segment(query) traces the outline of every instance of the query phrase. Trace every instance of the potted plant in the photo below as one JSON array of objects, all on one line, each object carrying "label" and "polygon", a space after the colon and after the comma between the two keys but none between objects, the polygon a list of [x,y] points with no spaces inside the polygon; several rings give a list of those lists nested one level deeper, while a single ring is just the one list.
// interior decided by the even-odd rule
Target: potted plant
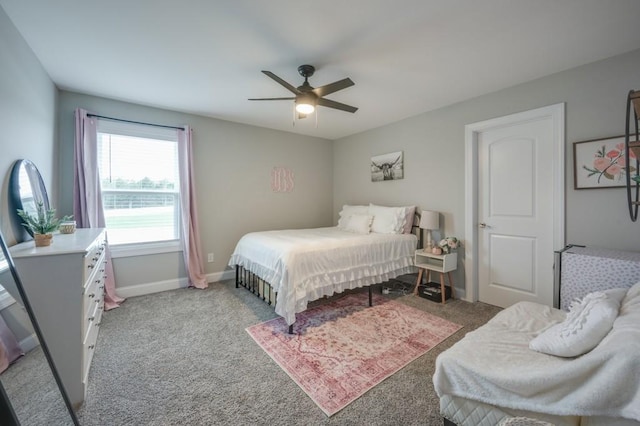
[{"label": "potted plant", "polygon": [[23,210],[17,208],[17,213],[23,220],[22,226],[30,230],[33,235],[36,247],[47,246],[51,244],[53,236],[52,233],[58,229],[61,222],[70,220],[73,216],[66,216],[61,219],[55,218],[55,209],[51,209],[45,210],[44,203],[41,201],[36,204],[36,215],[34,216]]}]

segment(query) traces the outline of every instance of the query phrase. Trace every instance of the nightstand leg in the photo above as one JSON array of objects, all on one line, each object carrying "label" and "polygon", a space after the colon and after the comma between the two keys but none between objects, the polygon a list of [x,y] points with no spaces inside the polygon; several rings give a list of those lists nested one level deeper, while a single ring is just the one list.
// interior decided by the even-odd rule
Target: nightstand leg
[{"label": "nightstand leg", "polygon": [[440,280],[441,294],[442,304],[445,304],[446,297],[445,288],[445,277],[444,273],[440,273]]},{"label": "nightstand leg", "polygon": [[451,272],[448,272],[449,284],[451,288],[451,298],[454,299],[455,299],[455,287],[452,279]]},{"label": "nightstand leg", "polygon": [[421,283],[423,271],[423,269],[419,268],[419,270],[415,288],[414,291],[414,295],[418,295],[419,286]]}]

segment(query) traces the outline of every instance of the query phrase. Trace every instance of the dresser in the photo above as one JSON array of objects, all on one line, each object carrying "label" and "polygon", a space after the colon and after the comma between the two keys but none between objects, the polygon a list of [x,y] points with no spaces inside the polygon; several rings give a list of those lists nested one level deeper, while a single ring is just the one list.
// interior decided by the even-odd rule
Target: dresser
[{"label": "dresser", "polygon": [[104,308],[104,295],[106,231],[102,228],[78,229],[74,234],[56,234],[50,247],[35,247],[34,242],[30,241],[13,246],[10,251],[26,293],[64,386],[74,407],[78,407],[84,400],[90,366],[95,349],[101,318]]}]

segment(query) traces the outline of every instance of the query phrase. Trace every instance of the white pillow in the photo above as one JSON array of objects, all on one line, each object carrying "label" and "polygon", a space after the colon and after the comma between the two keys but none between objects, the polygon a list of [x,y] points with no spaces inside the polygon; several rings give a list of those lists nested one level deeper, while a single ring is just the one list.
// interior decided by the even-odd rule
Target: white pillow
[{"label": "white pillow", "polygon": [[338,222],[338,228],[344,230],[348,225],[349,218],[353,215],[369,215],[369,206],[363,205],[343,205],[343,207],[339,214],[340,218]]},{"label": "white pillow", "polygon": [[355,214],[369,214],[369,206],[365,205],[343,205],[342,209],[339,214],[341,218],[342,217],[347,216]]},{"label": "white pillow", "polygon": [[355,233],[364,234],[369,234],[371,229],[371,225],[373,220],[373,216],[369,215],[354,214],[349,216],[347,222],[342,229],[346,231]]},{"label": "white pillow", "polygon": [[529,348],[535,351],[562,357],[573,357],[581,355],[595,348],[611,329],[619,311],[621,301],[628,289],[612,289],[604,292],[600,291],[587,294],[580,302],[573,302],[567,315],[563,322],[552,326],[544,331],[530,342]]},{"label": "white pillow", "polygon": [[392,207],[378,206],[370,203],[369,208],[369,214],[374,216],[373,222],[371,227],[371,231],[377,233],[398,234],[403,232],[406,219],[405,207]]}]

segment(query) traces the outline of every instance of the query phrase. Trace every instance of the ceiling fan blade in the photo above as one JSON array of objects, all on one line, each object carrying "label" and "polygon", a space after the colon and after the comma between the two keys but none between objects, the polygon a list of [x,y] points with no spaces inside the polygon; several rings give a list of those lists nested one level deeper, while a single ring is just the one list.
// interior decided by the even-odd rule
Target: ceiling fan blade
[{"label": "ceiling fan blade", "polygon": [[262,73],[263,73],[271,78],[286,88],[290,91],[295,94],[300,94],[296,87],[293,86],[284,80],[272,73],[273,72],[263,70]]},{"label": "ceiling fan blade", "polygon": [[322,98],[318,98],[317,101],[317,105],[319,105],[327,107],[341,110],[349,112],[354,113],[358,110],[358,108],[334,101]]},{"label": "ceiling fan blade", "polygon": [[297,99],[294,97],[280,97],[276,98],[249,98],[248,100],[252,101],[273,100],[292,100]]},{"label": "ceiling fan blade", "polygon": [[335,92],[346,88],[354,85],[355,84],[350,78],[347,78],[316,88],[312,90],[314,93],[320,97],[322,97]]}]

